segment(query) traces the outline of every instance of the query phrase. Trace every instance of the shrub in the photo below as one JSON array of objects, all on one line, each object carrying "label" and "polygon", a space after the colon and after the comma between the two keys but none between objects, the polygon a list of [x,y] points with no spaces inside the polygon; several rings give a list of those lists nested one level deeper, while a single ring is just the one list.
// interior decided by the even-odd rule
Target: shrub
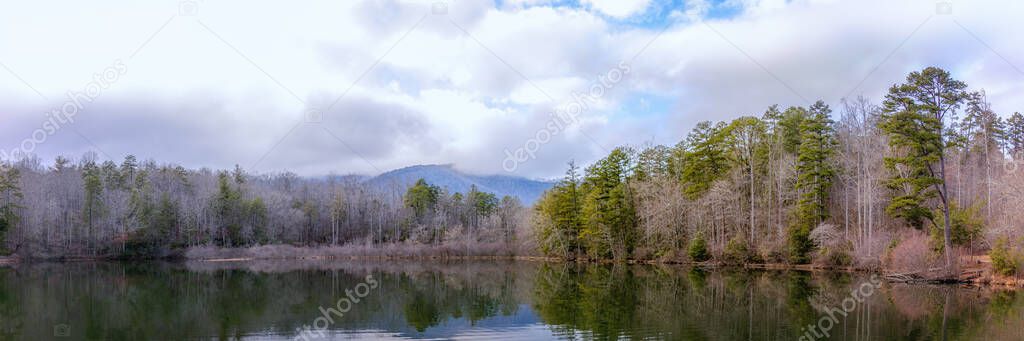
[{"label": "shrub", "polygon": [[6,237],[5,239],[7,229],[9,224],[6,218],[0,216],[0,256],[7,254],[6,247]]},{"label": "shrub", "polygon": [[[984,224],[984,220],[979,216],[980,205],[973,205],[965,209],[952,204],[950,208],[950,235],[952,246],[966,246],[974,240],[980,237]],[[930,232],[931,238],[931,246],[934,251],[942,253],[944,246],[944,217],[941,211],[936,211]]]},{"label": "shrub", "polygon": [[727,243],[723,254],[723,261],[730,264],[742,264],[750,260],[751,260],[751,255],[745,238],[741,235],[736,235]]},{"label": "shrub", "polygon": [[655,252],[654,249],[646,247],[638,247],[633,250],[633,259],[638,260],[648,260],[661,259],[667,252],[661,251]]},{"label": "shrub", "polygon": [[852,246],[848,245],[833,246],[821,248],[818,253],[816,263],[823,266],[835,267],[848,266],[853,264],[853,258],[851,254]]},{"label": "shrub", "polygon": [[993,265],[993,269],[995,272],[1005,276],[1010,276],[1016,274],[1020,266],[1021,262],[1020,256],[1016,251],[1011,249],[1008,245],[1008,239],[1005,237],[1000,237],[995,243],[989,254]]},{"label": "shrub", "polygon": [[707,247],[707,242],[702,234],[697,234],[690,244],[688,250],[688,255],[691,261],[698,262],[702,262],[706,261],[710,259],[710,254]]},{"label": "shrub", "polygon": [[895,237],[890,245],[886,255],[886,265],[889,270],[897,272],[918,272],[925,270],[943,266],[943,261],[938,253],[931,248],[929,238],[926,234],[916,231],[909,231],[901,235]]},{"label": "shrub", "polygon": [[789,227],[788,236],[789,259],[791,263],[802,264],[806,263],[810,260],[808,256],[813,249],[813,243],[810,237],[811,226],[803,223],[799,223]]}]

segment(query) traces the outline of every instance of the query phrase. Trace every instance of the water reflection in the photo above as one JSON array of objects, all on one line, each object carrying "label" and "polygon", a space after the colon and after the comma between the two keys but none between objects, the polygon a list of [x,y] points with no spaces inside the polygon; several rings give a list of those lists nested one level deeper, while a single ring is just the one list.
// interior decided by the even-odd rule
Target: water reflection
[{"label": "water reflection", "polygon": [[371,275],[380,284],[341,315],[332,315],[327,338],[423,339],[567,339],[796,340],[801,339],[866,340],[1024,340],[1024,298],[1012,291],[942,286],[885,285],[867,295],[853,293],[871,280],[867,275],[784,272],[710,271],[681,267],[483,262],[447,263],[284,261],[231,263],[143,264],[101,263],[47,264],[0,270],[0,339],[102,339],[125,340],[164,339],[290,339],[299,335],[350,290]]}]

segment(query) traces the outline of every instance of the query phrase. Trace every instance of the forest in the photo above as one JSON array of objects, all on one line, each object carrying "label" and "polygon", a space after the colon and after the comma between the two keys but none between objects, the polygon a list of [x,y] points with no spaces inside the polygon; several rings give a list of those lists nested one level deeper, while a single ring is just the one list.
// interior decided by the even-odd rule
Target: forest
[{"label": "forest", "polygon": [[996,271],[1009,275],[1019,270],[1024,226],[1024,179],[1020,168],[1024,150],[1024,117],[1016,112],[1004,119],[990,107],[983,90],[974,91],[942,69],[931,67],[908,74],[904,83],[893,85],[879,105],[863,97],[843,101],[837,112],[820,100],[806,107],[769,107],[759,116],[744,116],[728,122],[701,122],[676,146],[619,147],[583,170],[570,162],[564,178],[537,203],[532,221],[541,252],[568,259],[648,259],[702,262],[814,264],[833,267],[846,266],[912,271],[918,269],[953,269],[963,257],[990,252]]},{"label": "forest", "polygon": [[743,116],[728,122],[701,122],[676,146],[617,147],[603,158],[583,168],[570,161],[564,177],[530,208],[513,197],[498,197],[475,188],[456,194],[421,180],[411,186],[371,186],[352,177],[305,178],[292,173],[250,174],[238,166],[233,170],[192,169],[128,157],[118,163],[89,153],[79,158],[59,157],[49,165],[35,156],[0,162],[0,251],[32,257],[164,257],[196,246],[233,248],[283,244],[301,247],[399,245],[403,247],[488,246],[487,251],[504,255],[538,255],[569,260],[619,260],[682,262],[817,264],[822,266],[903,269],[955,268],[965,257],[989,254],[998,272],[1013,275],[1021,266],[1024,231],[1024,176],[1024,115],[1001,115],[992,109],[983,90],[970,88],[943,69],[931,67],[908,74],[904,82],[892,86],[879,104],[863,97],[843,100],[835,110],[823,101],[790,107],[770,106],[760,115]]},{"label": "forest", "polygon": [[237,167],[232,171],[189,170],[177,165],[159,165],[152,161],[140,162],[130,155],[119,164],[112,161],[98,162],[95,153],[87,153],[78,161],[59,156],[51,167],[43,166],[39,158],[25,158],[4,167],[0,175],[0,234],[4,252],[42,258],[97,257],[140,258],[176,256],[174,251],[203,246],[232,248],[274,244],[299,246],[374,245],[404,243],[430,246],[469,240],[487,245],[507,246],[525,209],[517,198],[500,198],[472,187],[465,193],[451,193],[421,180],[411,187],[369,185],[350,177],[303,178],[293,173],[252,175]]}]

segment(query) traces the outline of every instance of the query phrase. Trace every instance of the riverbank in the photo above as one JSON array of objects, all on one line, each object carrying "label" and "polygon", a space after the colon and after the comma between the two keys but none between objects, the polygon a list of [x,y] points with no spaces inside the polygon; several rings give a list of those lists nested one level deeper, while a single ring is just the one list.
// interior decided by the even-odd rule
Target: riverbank
[{"label": "riverbank", "polygon": [[[356,245],[313,247],[299,247],[287,245],[272,245],[243,248],[197,247],[187,249],[182,254],[182,258],[193,261],[214,262],[240,262],[260,260],[326,260],[333,259],[356,260],[434,260],[438,261],[461,260],[507,260],[563,263],[610,264],[616,261],[579,258],[570,260],[517,253],[503,244],[481,245],[440,245],[434,246],[418,244],[389,244],[380,246]],[[976,256],[963,259],[960,275],[949,278],[937,278],[926,276],[909,276],[905,273],[897,273],[876,267],[836,266],[826,266],[818,264],[759,263],[737,264],[728,264],[716,261],[700,262],[653,260],[629,260],[626,264],[661,265],[676,265],[715,269],[724,268],[740,268],[756,270],[862,273],[878,273],[885,276],[890,282],[915,283],[938,283],[1016,288],[1024,288],[1024,281],[1019,278],[1003,276],[994,273],[986,256]]]},{"label": "riverbank", "polygon": [[9,266],[17,264],[20,262],[20,259],[16,257],[0,257],[0,266]]},{"label": "riverbank", "polygon": [[[432,245],[402,243],[379,245],[356,245],[309,247],[286,245],[269,245],[239,248],[226,248],[210,246],[193,247],[176,251],[162,259],[210,262],[241,262],[261,260],[399,260],[424,261],[499,260],[563,263],[597,263],[610,264],[616,261],[589,259],[565,259],[532,255],[526,250],[517,249],[504,243],[484,243]],[[625,262],[631,264],[688,266],[713,269],[724,268],[740,268],[757,270],[862,273],[878,273],[885,276],[889,282],[918,283],[941,283],[1012,288],[1024,288],[1024,280],[1018,276],[1003,276],[995,273],[987,256],[970,256],[961,260],[961,270],[959,275],[952,278],[938,279],[915,273],[897,273],[876,267],[836,266],[825,266],[817,264],[760,263],[730,264],[715,261],[701,262],[654,260],[632,260]],[[123,259],[99,256],[74,257],[64,256],[59,258],[34,260],[65,262],[119,260]],[[0,257],[0,266],[13,266],[23,262],[19,256]]]},{"label": "riverbank", "polygon": [[390,244],[374,246],[366,245],[327,246],[317,247],[299,247],[288,245],[270,245],[241,248],[226,248],[205,246],[188,248],[180,254],[183,259],[200,261],[219,262],[255,260],[312,259],[371,259],[394,260],[517,260],[540,261],[560,261],[557,259],[526,254],[503,243],[483,244],[466,244],[427,245],[419,244]]}]

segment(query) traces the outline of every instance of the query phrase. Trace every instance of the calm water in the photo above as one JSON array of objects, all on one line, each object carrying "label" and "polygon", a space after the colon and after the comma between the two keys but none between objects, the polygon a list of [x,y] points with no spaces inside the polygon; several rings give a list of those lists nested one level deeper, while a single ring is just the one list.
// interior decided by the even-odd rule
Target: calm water
[{"label": "calm water", "polygon": [[817,324],[827,328],[832,340],[1024,340],[1024,294],[987,289],[883,284],[876,289],[870,276],[777,272],[703,271],[683,267],[570,265],[515,262],[464,262],[452,263],[283,261],[275,262],[144,264],[96,263],[27,265],[16,269],[0,268],[0,339],[37,340],[113,339],[118,340],[176,339],[237,339],[274,340],[322,336],[328,339],[464,339],[523,340],[568,339],[791,340],[816,338],[807,326]]}]

